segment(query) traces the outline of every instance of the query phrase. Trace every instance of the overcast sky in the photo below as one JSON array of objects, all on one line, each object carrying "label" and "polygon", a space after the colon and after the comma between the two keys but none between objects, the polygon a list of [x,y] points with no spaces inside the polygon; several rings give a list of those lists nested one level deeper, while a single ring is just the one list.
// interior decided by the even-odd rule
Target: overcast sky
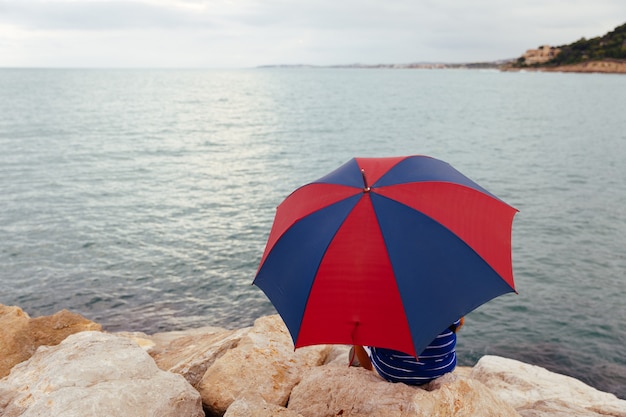
[{"label": "overcast sky", "polygon": [[234,68],[273,64],[312,64],[319,65],[360,63],[463,62],[486,61],[518,57],[527,49],[544,44],[561,45],[586,37],[600,36],[626,22],[626,0],[307,0],[0,0],[0,67],[181,67]]}]

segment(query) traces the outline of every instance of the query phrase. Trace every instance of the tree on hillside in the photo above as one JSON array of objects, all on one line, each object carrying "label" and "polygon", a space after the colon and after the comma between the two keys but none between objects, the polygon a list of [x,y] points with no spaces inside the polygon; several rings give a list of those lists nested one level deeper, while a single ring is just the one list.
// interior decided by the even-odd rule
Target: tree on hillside
[{"label": "tree on hillside", "polygon": [[[626,23],[603,36],[594,38],[587,40],[584,37],[577,41],[568,45],[559,46],[560,52],[548,62],[537,66],[550,66],[569,65],[591,60],[614,59],[626,59]],[[520,66],[524,65],[523,58],[517,61]]]}]

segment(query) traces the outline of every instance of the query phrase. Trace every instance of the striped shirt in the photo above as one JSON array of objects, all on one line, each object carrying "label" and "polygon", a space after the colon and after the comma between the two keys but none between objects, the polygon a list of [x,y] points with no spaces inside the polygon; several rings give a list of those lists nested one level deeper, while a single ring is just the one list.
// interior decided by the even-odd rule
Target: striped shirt
[{"label": "striped shirt", "polygon": [[367,349],[373,366],[381,377],[392,382],[401,382],[412,385],[419,385],[427,383],[455,369],[456,365],[456,355],[455,351],[456,341],[456,333],[451,329],[455,329],[461,324],[458,319],[451,327],[440,333],[430,345],[416,359],[414,356],[390,349],[371,347]]}]

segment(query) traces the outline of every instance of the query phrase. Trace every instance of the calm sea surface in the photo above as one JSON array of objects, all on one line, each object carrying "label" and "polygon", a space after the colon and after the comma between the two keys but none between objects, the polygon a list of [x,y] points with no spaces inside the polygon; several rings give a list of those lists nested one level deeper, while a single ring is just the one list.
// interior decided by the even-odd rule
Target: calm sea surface
[{"label": "calm sea surface", "polygon": [[263,69],[230,71],[128,70],[0,70],[0,304],[19,305],[33,317],[68,308],[102,324],[109,331],[138,330],[149,333],[208,325],[232,328],[251,325],[256,318],[276,311],[252,281],[278,204],[297,186],[316,179],[354,156],[428,155],[443,159],[521,211],[514,220],[513,239],[514,271],[519,295],[506,294],[471,313],[459,339],[458,353],[462,365],[471,365],[484,354],[496,354],[547,367],[626,398],[626,119],[626,76],[449,70]]}]

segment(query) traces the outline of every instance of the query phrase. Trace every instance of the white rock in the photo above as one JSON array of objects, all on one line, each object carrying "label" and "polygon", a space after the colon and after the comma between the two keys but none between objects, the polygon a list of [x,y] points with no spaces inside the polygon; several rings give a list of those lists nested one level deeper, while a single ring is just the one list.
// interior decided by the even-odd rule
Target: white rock
[{"label": "white rock", "polygon": [[58,345],[51,347],[40,347],[30,359],[15,366],[9,375],[0,381],[0,414],[4,417],[50,417],[129,416],[138,417],[147,416],[203,417],[200,396],[182,376],[161,371],[150,356],[132,341],[112,335],[89,331],[71,335]]},{"label": "white rock", "polygon": [[618,399],[615,395],[599,391],[574,378],[551,372],[543,368],[514,360],[495,356],[483,356],[474,367],[470,376],[486,385],[502,399],[516,408],[523,417],[545,416],[556,417],[584,417],[605,416],[626,417],[626,401]]}]

